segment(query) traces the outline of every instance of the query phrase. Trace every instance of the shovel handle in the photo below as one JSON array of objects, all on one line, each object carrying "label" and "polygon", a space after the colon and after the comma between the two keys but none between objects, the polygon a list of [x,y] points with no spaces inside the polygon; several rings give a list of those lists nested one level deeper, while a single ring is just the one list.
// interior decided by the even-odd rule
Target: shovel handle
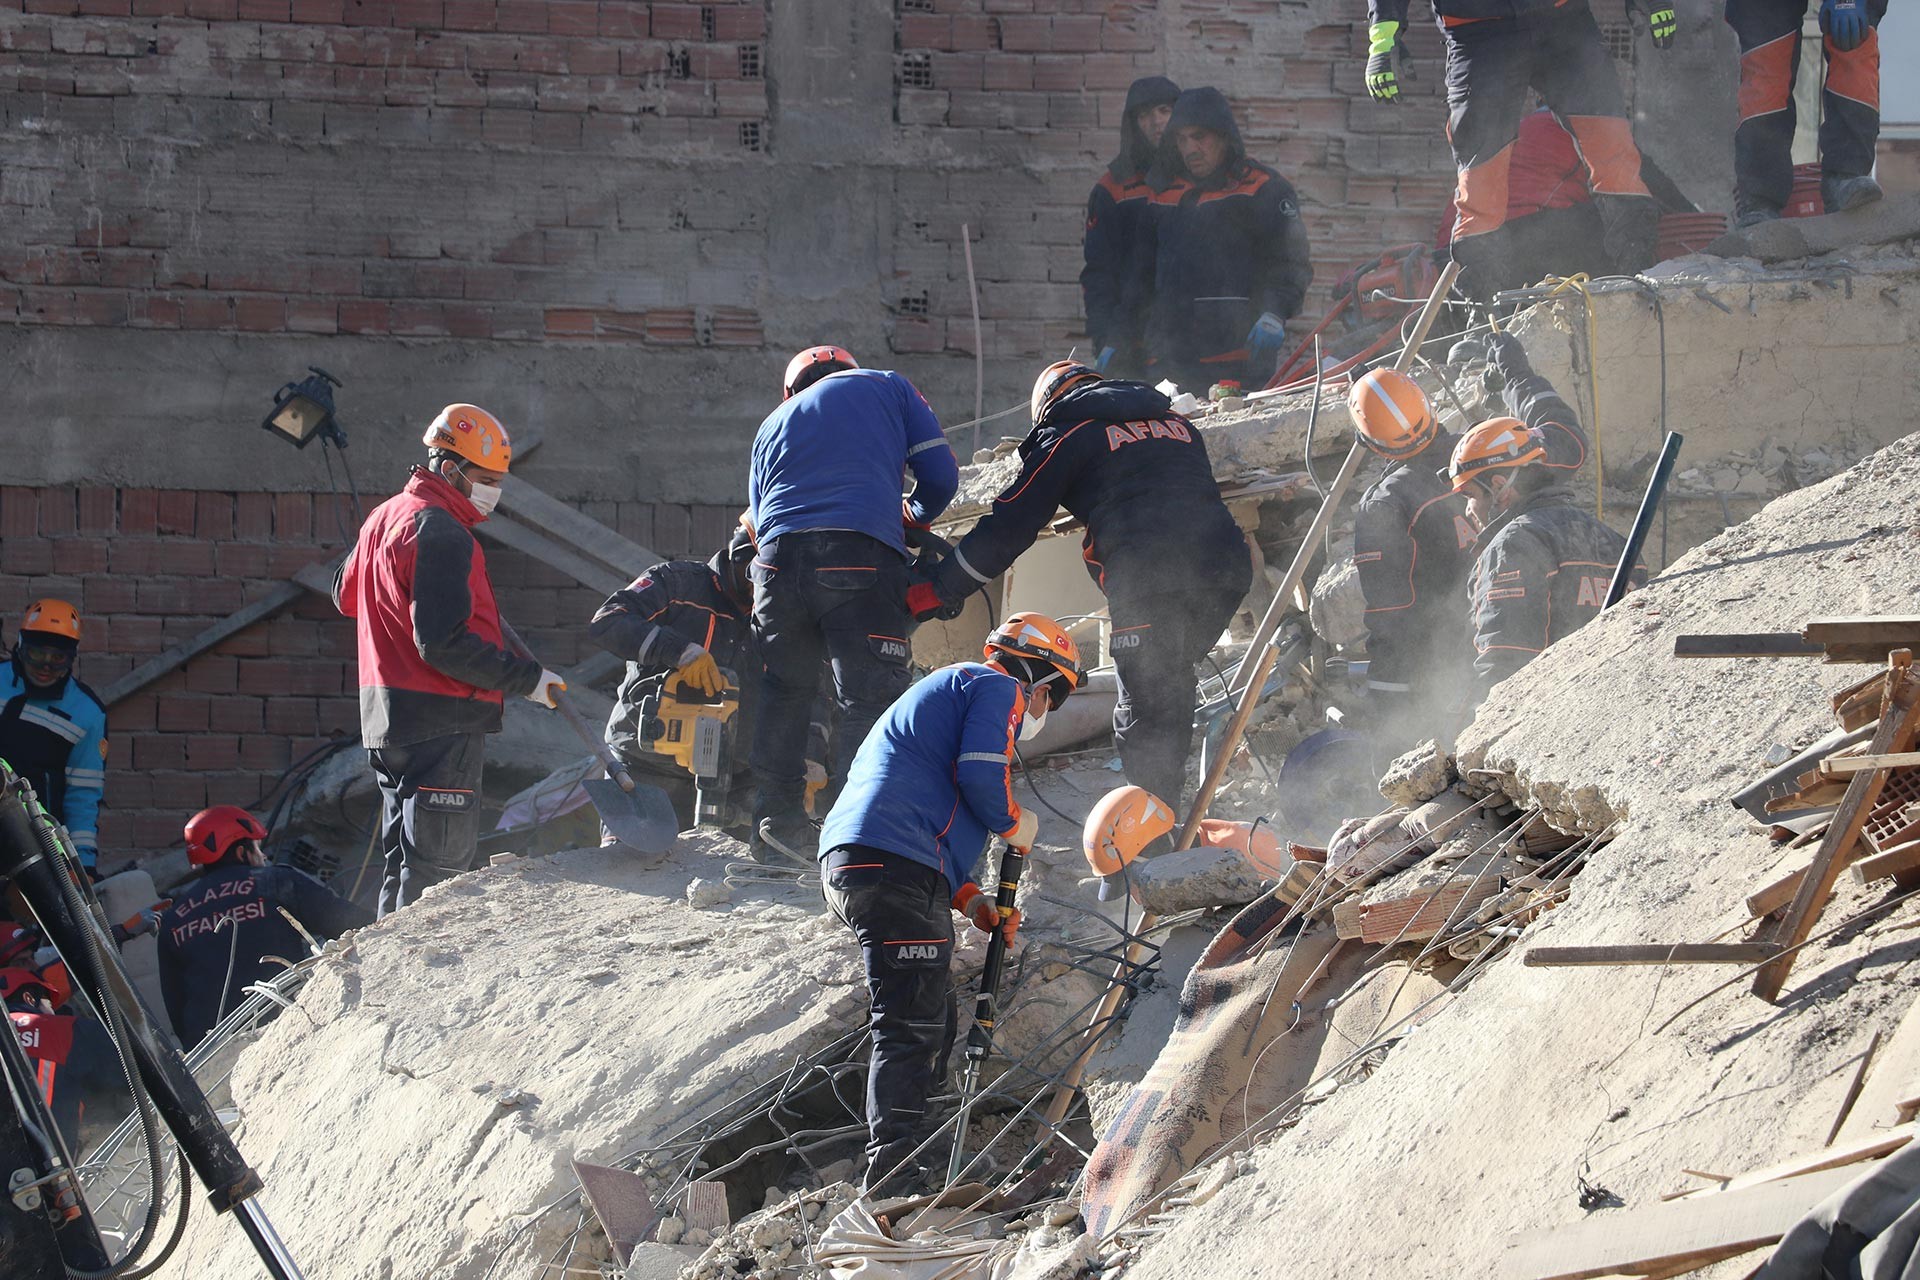
[{"label": "shovel handle", "polygon": [[[635,793],[637,784],[600,736],[591,729],[563,690],[555,689],[551,693],[555,707],[569,726],[591,750],[613,780],[627,793]],[[530,661],[540,662],[513,628],[503,617],[499,620],[503,637],[518,655]]]}]

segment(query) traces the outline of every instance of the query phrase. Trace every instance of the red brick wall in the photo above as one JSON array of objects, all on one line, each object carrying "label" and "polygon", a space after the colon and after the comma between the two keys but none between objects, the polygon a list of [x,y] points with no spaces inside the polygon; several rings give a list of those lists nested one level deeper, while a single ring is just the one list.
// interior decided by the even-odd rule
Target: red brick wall
[{"label": "red brick wall", "polygon": [[[10,643],[26,603],[46,595],[68,599],[85,615],[79,674],[97,692],[147,660],[275,589],[297,569],[338,553],[336,516],[352,525],[344,499],[323,495],[61,487],[40,489],[0,488],[0,628]],[[109,708],[108,776],[101,825],[103,859],[110,864],[174,845],[186,817],[208,803],[252,803],[289,764],[338,733],[358,732],[353,628],[325,600],[311,595],[272,619],[255,625]],[[582,629],[601,599],[558,572],[505,548],[490,546],[487,559],[505,609],[544,660],[564,667],[588,655]],[[737,507],[605,502],[582,509],[664,555],[708,556],[732,527]]]},{"label": "red brick wall", "polygon": [[[595,183],[531,182],[519,171],[495,185],[486,155],[521,152],[586,174],[599,158],[695,148],[710,158],[745,157],[767,145],[766,0],[650,4],[629,0],[0,0],[0,76],[10,145],[0,213],[11,227],[0,250],[0,321],[253,333],[376,334],[528,341],[593,339],[670,346],[760,346],[763,337],[751,296],[627,298],[596,277],[640,250],[668,210],[627,207]],[[226,145],[242,158],[183,178],[190,152]],[[309,190],[316,203],[309,217],[288,219]],[[392,174],[392,151],[414,151]]]}]

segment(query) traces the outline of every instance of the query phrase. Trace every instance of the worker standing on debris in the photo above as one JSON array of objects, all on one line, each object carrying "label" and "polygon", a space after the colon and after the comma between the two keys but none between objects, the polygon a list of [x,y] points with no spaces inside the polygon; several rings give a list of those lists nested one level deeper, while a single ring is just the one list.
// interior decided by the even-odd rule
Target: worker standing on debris
[{"label": "worker standing on debris", "polygon": [[[1625,538],[1578,505],[1568,477],[1584,458],[1586,440],[1568,404],[1528,365],[1521,343],[1508,333],[1491,339],[1489,359],[1508,381],[1502,393],[1512,414],[1485,420],[1457,440],[1446,471],[1451,491],[1465,497],[1469,517],[1480,530],[1468,584],[1477,698],[1557,640],[1578,629],[1600,613],[1614,571],[1625,548]],[[1645,567],[1636,567],[1631,582],[1645,583]]]},{"label": "worker standing on debris", "polygon": [[[1793,91],[1800,63],[1802,32],[1809,0],[1728,0],[1723,15],[1736,34],[1741,54],[1739,122],[1735,135],[1735,225],[1745,227],[1780,217],[1793,187],[1792,144],[1797,122]],[[1880,124],[1880,49],[1876,30],[1887,9],[1887,0],[1821,0],[1819,18],[1825,64],[1818,138],[1825,212],[1848,211],[1881,198],[1882,190],[1872,176]]]},{"label": "worker standing on debris", "polygon": [[1164,75],[1136,79],[1129,88],[1122,113],[1120,149],[1088,196],[1083,248],[1085,265],[1081,274],[1088,333],[1100,371],[1135,376],[1144,366],[1144,315],[1152,300],[1153,260],[1146,224],[1153,192],[1145,180],[1181,90]]},{"label": "worker standing on debris", "polygon": [[862,745],[821,833],[823,891],[831,910],[857,936],[865,959],[872,1044],[866,1103],[869,1138],[863,1191],[908,1194],[926,1187],[930,1172],[922,1163],[902,1167],[919,1144],[927,1099],[951,1049],[957,1025],[949,968],[955,940],[949,906],[986,933],[1004,929],[1011,944],[1018,927],[1017,911],[1003,920],[992,895],[979,889],[980,863],[990,834],[1023,853],[1031,848],[1038,830],[1037,815],[1015,802],[1011,785],[1016,742],[1032,735],[1085,677],[1075,642],[1055,621],[1031,612],[1012,614],[985,640],[983,662],[954,664],[924,677],[889,709]]},{"label": "worker standing on debris", "polygon": [[242,1001],[244,988],[281,971],[268,957],[294,962],[311,953],[309,943],[281,913],[284,909],[315,939],[332,939],[373,921],[373,915],[297,869],[269,864],[261,845],[268,832],[245,808],[224,804],[197,812],[184,827],[189,862],[204,874],[178,889],[159,923],[159,958],[162,995],[180,1043],[189,1050]]},{"label": "worker standing on debris", "polygon": [[[1530,90],[1535,90],[1575,139],[1605,232],[1606,250],[1620,272],[1638,272],[1655,261],[1658,212],[1641,175],[1641,164],[1611,60],[1587,0],[1434,0],[1433,7],[1446,46],[1447,130],[1459,174],[1453,254],[1462,267],[1461,287],[1482,298],[1490,297],[1498,282],[1510,277],[1508,236],[1504,233],[1512,152]],[[1408,18],[1409,0],[1369,0],[1370,40],[1365,82],[1375,101],[1393,103],[1400,97],[1395,60]],[[1638,0],[1630,8],[1645,8],[1655,48],[1669,48],[1678,27],[1672,0]]]},{"label": "worker standing on debris", "polygon": [[956,604],[1007,569],[1063,507],[1086,525],[1082,551],[1090,574],[1108,598],[1112,630],[1109,643],[1119,683],[1113,734],[1128,780],[1178,805],[1184,790],[1197,684],[1196,666],[1214,645],[1251,585],[1251,557],[1245,538],[1220,496],[1204,441],[1189,421],[1172,411],[1167,396],[1143,383],[1105,379],[1084,365],[1062,360],[1042,371],[1029,400],[1033,426],[1017,448],[1023,467],[925,584],[917,584],[909,600],[918,618]]},{"label": "worker standing on debris", "polygon": [[[705,563],[677,559],[652,566],[630,584],[608,598],[591,620],[590,635],[604,650],[626,661],[626,670],[606,730],[606,743],[632,771],[645,773],[668,792],[683,831],[696,825],[694,781],[686,771],[646,747],[641,705],[661,693],[669,678],[678,677],[704,697],[715,697],[727,691],[729,673],[742,693],[758,684],[760,662],[749,624],[753,590],[749,570],[755,551],[743,525],[724,548]],[[729,759],[721,764],[731,777],[737,762]],[[603,844],[613,839],[603,831]]]},{"label": "worker standing on debris", "polygon": [[98,814],[104,791],[107,719],[100,697],[73,673],[81,635],[81,616],[71,604],[59,599],[41,599],[30,604],[24,614],[5,676],[4,706],[0,706],[0,754],[34,790],[44,807],[66,827],[80,861],[91,874],[96,868],[98,853]]},{"label": "worker standing on debris", "polygon": [[1155,191],[1149,224],[1154,252],[1153,299],[1146,326],[1151,378],[1168,379],[1204,399],[1214,383],[1232,379],[1250,390],[1265,386],[1283,350],[1287,323],[1300,309],[1312,277],[1311,253],[1296,191],[1278,172],[1249,159],[1226,97],[1209,87],[1183,91],[1174,105],[1150,182]]},{"label": "worker standing on debris", "polygon": [[386,864],[378,911],[383,916],[416,899],[423,890],[467,869],[475,853],[485,735],[502,727],[504,694],[513,694],[552,708],[554,691],[567,687],[557,674],[504,648],[500,618],[483,552],[471,531],[497,506],[512,457],[509,435],[495,416],[473,404],[451,404],[440,412],[423,433],[429,464],[414,468],[405,489],[370,512],[335,579],[333,597],[341,613],[356,619],[362,736],[382,794],[381,844]]},{"label": "worker standing on debris", "polygon": [[[840,717],[831,786],[843,779],[862,738],[908,684],[907,528],[927,528],[958,491],[958,465],[934,412],[912,384],[897,372],[861,369],[850,353],[838,346],[816,346],[793,356],[782,379],[783,403],[764,420],[753,443],[749,487],[749,528],[755,539],[753,623],[765,672],[750,758],[757,783],[754,849],[811,865],[817,843],[804,807],[808,726],[822,660],[830,661]],[[900,490],[909,469],[916,484],[903,501]]]}]

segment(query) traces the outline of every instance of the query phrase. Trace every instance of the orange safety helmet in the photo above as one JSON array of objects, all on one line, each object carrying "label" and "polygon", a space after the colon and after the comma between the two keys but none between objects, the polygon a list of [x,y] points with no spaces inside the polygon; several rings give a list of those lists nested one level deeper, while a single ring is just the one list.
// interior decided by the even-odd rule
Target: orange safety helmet
[{"label": "orange safety helmet", "polygon": [[1392,369],[1374,369],[1355,382],[1349,392],[1349,410],[1359,441],[1376,455],[1391,460],[1405,460],[1422,452],[1438,434],[1437,422],[1426,394],[1410,376]]},{"label": "orange safety helmet", "polygon": [[1085,673],[1075,641],[1057,622],[1037,612],[1023,611],[1011,615],[988,636],[983,647],[983,656],[989,664],[1002,657],[1026,658],[1050,665],[1062,679],[1056,684],[1051,674],[1034,683],[1035,688],[1047,684],[1050,706],[1056,708],[1084,681]]},{"label": "orange safety helmet", "polygon": [[1083,851],[1090,867],[1098,875],[1110,877],[1135,860],[1148,845],[1175,829],[1175,816],[1170,806],[1138,785],[1127,785],[1115,789],[1098,801],[1088,816],[1083,831]]},{"label": "orange safety helmet", "polygon": [[1037,426],[1055,402],[1074,387],[1101,380],[1102,375],[1090,367],[1073,360],[1061,360],[1050,364],[1041,372],[1032,389],[1030,404],[1032,422]]},{"label": "orange safety helmet", "polygon": [[79,612],[73,605],[63,600],[48,598],[32,602],[25,612],[20,628],[23,633],[30,632],[61,637],[77,645],[81,638],[81,622]]},{"label": "orange safety helmet", "polygon": [[1544,458],[1546,450],[1539,437],[1519,419],[1511,416],[1501,416],[1486,420],[1470,430],[1457,443],[1444,475],[1450,479],[1452,491],[1456,493],[1495,470],[1522,467]]},{"label": "orange safety helmet", "polygon": [[492,471],[507,473],[510,467],[512,448],[509,435],[502,423],[490,412],[473,404],[455,403],[445,407],[426,429],[422,441],[427,447],[452,453],[469,463]]},{"label": "orange safety helmet", "polygon": [[204,809],[189,819],[184,830],[190,864],[207,865],[221,861],[235,844],[244,839],[263,840],[269,835],[267,829],[245,809],[234,805],[219,805]]},{"label": "orange safety helmet", "polygon": [[789,398],[826,374],[844,369],[856,369],[860,367],[849,351],[836,345],[819,345],[800,351],[788,363],[782,381],[783,399]]}]

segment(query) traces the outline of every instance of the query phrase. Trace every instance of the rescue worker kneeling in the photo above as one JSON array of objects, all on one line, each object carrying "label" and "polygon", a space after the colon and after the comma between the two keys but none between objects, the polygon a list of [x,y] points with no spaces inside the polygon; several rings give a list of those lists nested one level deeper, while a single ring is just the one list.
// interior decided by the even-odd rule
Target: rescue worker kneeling
[{"label": "rescue worker kneeling", "polygon": [[1034,612],[1010,615],[985,641],[982,663],[957,663],[927,675],[892,705],[861,744],[843,791],[826,819],[820,842],[823,891],[830,910],[856,934],[862,950],[870,999],[871,1052],[866,1103],[869,1137],[864,1191],[912,1192],[925,1184],[925,1167],[907,1163],[920,1141],[920,1126],[934,1081],[944,1073],[957,1025],[949,968],[955,941],[949,906],[987,934],[1001,928],[1012,942],[1019,914],[1002,919],[993,899],[976,884],[987,839],[993,834],[1025,853],[1037,835],[1037,816],[1013,800],[1012,779],[1016,741],[1030,737],[1085,678],[1076,644],[1056,622]]}]

